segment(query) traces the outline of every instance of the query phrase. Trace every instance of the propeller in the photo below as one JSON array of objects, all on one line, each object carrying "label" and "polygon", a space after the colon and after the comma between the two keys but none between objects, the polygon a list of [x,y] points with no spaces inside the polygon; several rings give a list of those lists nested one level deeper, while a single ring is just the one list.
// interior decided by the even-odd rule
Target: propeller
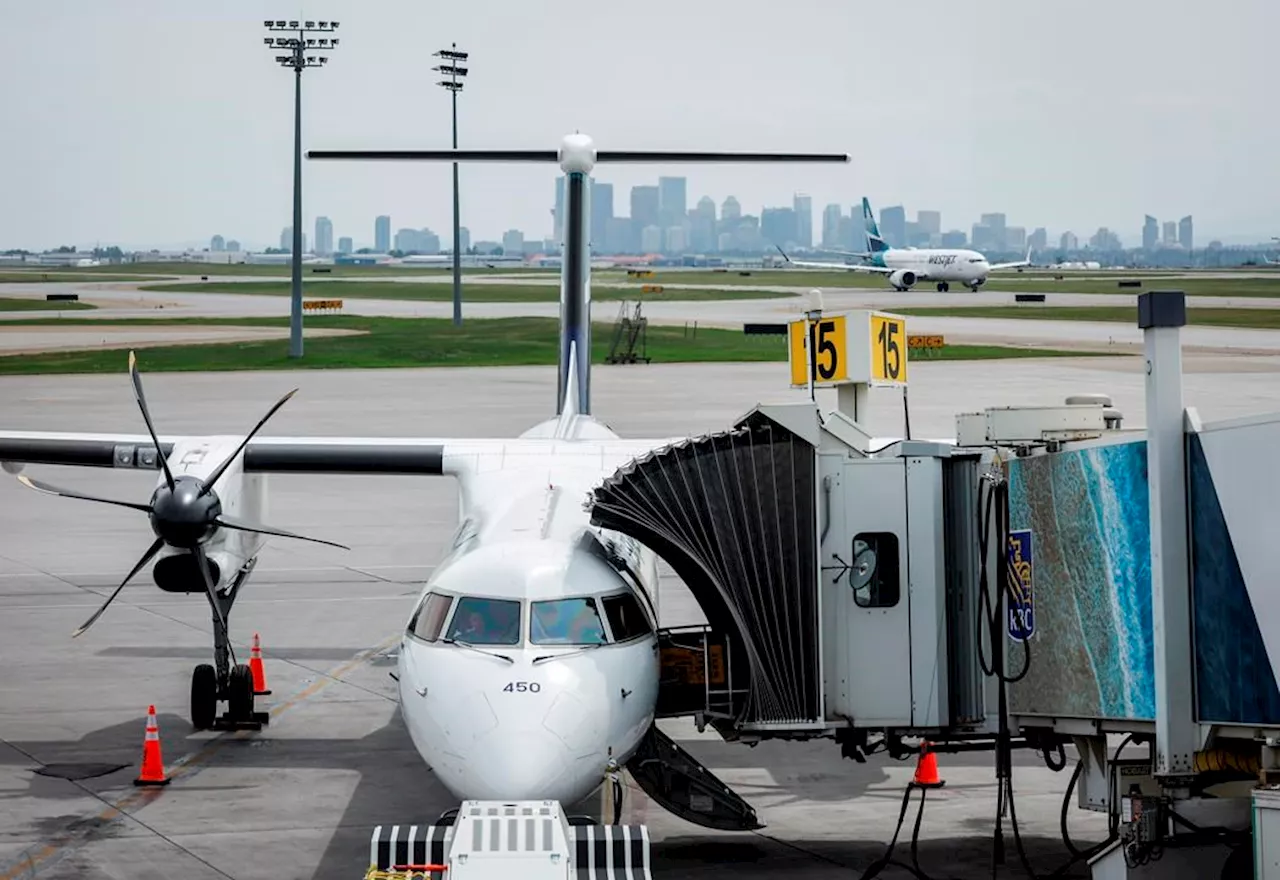
[{"label": "propeller", "polygon": [[97,497],[65,489],[22,475],[17,479],[27,487],[47,494],[125,507],[147,513],[156,539],[126,577],[94,614],[72,636],[80,636],[101,616],[127,583],[165,546],[187,551],[195,557],[223,635],[230,641],[225,617],[217,601],[216,587],[205,545],[221,528],[308,541],[344,549],[351,549],[344,545],[226,516],[222,511],[222,503],[213,487],[263,426],[299,389],[294,389],[283,396],[254,427],[236,449],[204,479],[185,474],[174,477],[161,447],[148,407],[137,367],[135,353],[129,352],[129,369],[136,399],[153,442],[165,481],[155,489],[148,504]]}]

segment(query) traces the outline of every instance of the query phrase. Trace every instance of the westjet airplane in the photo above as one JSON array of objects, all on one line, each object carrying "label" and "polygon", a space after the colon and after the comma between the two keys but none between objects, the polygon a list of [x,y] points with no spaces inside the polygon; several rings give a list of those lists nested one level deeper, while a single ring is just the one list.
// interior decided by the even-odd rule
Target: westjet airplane
[{"label": "westjet airplane", "polygon": [[[138,468],[159,474],[147,504],[93,497],[20,475],[26,487],[65,497],[120,505],[147,514],[155,540],[123,582],[75,635],[92,625],[133,577],[156,558],[152,578],[162,591],[205,595],[212,608],[214,663],[197,666],[192,676],[191,715],[195,728],[253,725],[255,692],[250,667],[237,661],[226,621],[256,562],[265,536],[303,537],[255,522],[266,502],[264,472],[448,475],[460,481],[460,522],[450,548],[407,613],[398,655],[398,696],[404,722],[423,761],[458,800],[581,802],[629,760],[636,779],[654,801],[688,820],[716,828],[759,828],[753,810],[725,788],[711,807],[673,789],[670,778],[692,762],[654,724],[659,685],[657,565],[654,553],[629,536],[594,526],[583,499],[629,461],[686,438],[623,439],[591,415],[590,349],[589,175],[597,162],[849,162],[848,155],[599,151],[585,134],[566,136],[559,151],[312,151],[309,159],[558,162],[567,177],[556,413],[515,438],[254,437],[291,393],[277,403],[246,437],[156,435],[132,353],[128,359],[135,395],[149,433],[136,435],[0,431],[0,462],[10,474],[32,464]],[[693,761],[693,773],[704,788],[715,778]],[[218,719],[220,700],[229,707]]]},{"label": "westjet airplane", "polygon": [[787,262],[800,267],[869,272],[885,275],[890,285],[899,291],[909,290],[918,282],[935,283],[938,292],[947,292],[951,282],[959,283],[977,292],[992,271],[1030,266],[1031,248],[1025,259],[1017,262],[990,264],[984,254],[971,249],[942,249],[890,248],[880,235],[868,198],[863,198],[863,212],[869,252],[844,254],[863,259],[863,263],[843,264],[800,261],[793,261],[779,248],[781,254]]}]

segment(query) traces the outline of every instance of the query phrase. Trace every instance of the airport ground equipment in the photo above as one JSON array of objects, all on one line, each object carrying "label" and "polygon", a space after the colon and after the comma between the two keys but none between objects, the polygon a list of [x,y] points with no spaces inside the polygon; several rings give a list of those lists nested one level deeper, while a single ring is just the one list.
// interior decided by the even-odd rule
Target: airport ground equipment
[{"label": "airport ground equipment", "polygon": [[559,804],[553,801],[498,802],[494,801],[466,801],[435,825],[379,826],[372,832],[367,880],[404,880],[411,876],[428,880],[592,880],[650,880],[650,839],[644,825],[572,825]]},{"label": "airport ground equipment", "polygon": [[[1013,803],[1011,748],[1034,747],[1055,770],[1066,766],[1065,747],[1074,746],[1080,761],[1068,790],[1080,808],[1109,814],[1114,841],[1076,856],[1092,858],[1094,877],[1249,876],[1251,826],[1259,853],[1280,850],[1272,831],[1275,794],[1254,789],[1280,780],[1280,694],[1273,658],[1280,656],[1280,603],[1268,589],[1280,564],[1280,472],[1267,459],[1280,444],[1280,413],[1208,424],[1182,403],[1180,329],[1186,318],[1181,292],[1142,293],[1138,318],[1145,335],[1146,428],[1130,429],[1105,395],[1077,394],[1063,401],[958,414],[952,439],[874,438],[866,425],[872,387],[906,387],[908,337],[903,317],[879,312],[809,313],[789,326],[791,381],[810,401],[755,407],[730,428],[653,451],[622,468],[592,494],[593,521],[652,546],[681,576],[707,615],[706,627],[664,632],[659,716],[691,716],[729,741],[831,737],[855,760],[880,747],[902,759],[919,751],[906,740],[928,740],[934,751],[993,748],[1003,809]],[[837,407],[825,413],[817,404],[817,389],[835,389]]]},{"label": "airport ground equipment", "polygon": [[647,364],[651,361],[647,353],[647,320],[642,313],[642,301],[636,301],[633,314],[628,314],[627,302],[623,301],[620,306],[619,315],[610,345],[610,350],[604,361],[608,364],[632,364],[642,361]]}]

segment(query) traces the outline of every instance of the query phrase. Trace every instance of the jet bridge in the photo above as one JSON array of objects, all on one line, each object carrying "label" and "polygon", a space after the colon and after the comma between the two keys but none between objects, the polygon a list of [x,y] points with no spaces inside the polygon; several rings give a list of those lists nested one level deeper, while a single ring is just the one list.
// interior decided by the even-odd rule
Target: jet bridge
[{"label": "jet bridge", "polygon": [[[957,415],[954,439],[877,441],[862,427],[871,386],[907,386],[906,320],[885,313],[810,314],[788,326],[793,386],[811,390],[809,402],[754,408],[728,429],[658,450],[620,470],[593,493],[593,521],[646,542],[676,570],[706,614],[707,626],[663,631],[659,716],[691,716],[730,740],[832,736],[854,760],[880,745],[902,757],[918,750],[904,739],[929,740],[932,751],[993,748],[997,775],[1012,795],[1010,748],[1058,749],[1074,745],[1081,765],[1067,792],[1084,809],[1108,813],[1114,832],[1108,844],[1090,853],[1093,877],[1212,876],[1266,878],[1280,843],[1280,711],[1280,605],[1268,590],[1280,562],[1280,472],[1266,458],[1280,443],[1280,413],[1207,425],[1182,405],[1179,331],[1186,299],[1175,292],[1142,294],[1138,314],[1147,342],[1147,428],[1130,430],[1104,395],[1080,395],[1034,407],[999,407]],[[644,789],[678,815],[714,827],[754,827],[755,811],[658,733],[629,768]],[[1148,758],[1122,758],[1107,736],[1151,746]],[[837,410],[821,413],[811,392],[817,386],[837,388]]]}]

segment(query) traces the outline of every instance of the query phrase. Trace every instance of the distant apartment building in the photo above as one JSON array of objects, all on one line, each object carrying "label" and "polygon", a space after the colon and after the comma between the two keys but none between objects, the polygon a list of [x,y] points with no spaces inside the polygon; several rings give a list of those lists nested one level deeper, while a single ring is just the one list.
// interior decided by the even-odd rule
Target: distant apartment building
[{"label": "distant apartment building", "polygon": [[509,255],[520,255],[524,253],[524,235],[522,231],[513,229],[507,231],[503,234],[502,245],[504,254]]},{"label": "distant apartment building", "polygon": [[320,256],[330,256],[333,252],[333,226],[329,218],[321,216],[316,218],[315,229],[315,255]]},{"label": "distant apartment building", "polygon": [[387,215],[381,215],[376,218],[375,223],[374,250],[378,253],[385,254],[391,250],[391,218]]},{"label": "distant apartment building", "polygon": [[804,248],[811,248],[813,244],[813,227],[812,200],[809,195],[801,193],[793,195],[793,210],[795,217],[795,245]]},{"label": "distant apartment building", "polygon": [[353,252],[353,241],[351,237],[344,237],[339,237],[337,248],[337,253],[344,255],[349,254]]},{"label": "distant apartment building", "polygon": [[1177,233],[1178,229],[1176,221],[1166,221],[1163,225],[1163,237],[1162,244],[1166,247],[1172,247],[1177,245],[1178,241]]},{"label": "distant apartment building", "polygon": [[836,203],[826,205],[823,212],[821,247],[831,250],[843,249],[841,238],[841,223],[843,216],[841,206]]},{"label": "distant apartment building", "polygon": [[210,250],[214,252],[221,252],[225,250],[225,241],[223,236],[215,234],[211,239]]},{"label": "distant apartment building", "polygon": [[1191,215],[1187,215],[1180,220],[1179,225],[1179,244],[1188,251],[1193,250],[1193,221]]},{"label": "distant apartment building", "polygon": [[879,231],[887,243],[892,247],[906,247],[906,219],[905,208],[899,205],[883,208],[880,213]]},{"label": "distant apartment building", "polygon": [[1150,215],[1144,215],[1142,246],[1144,250],[1149,251],[1154,250],[1158,243],[1159,228],[1156,218]]},{"label": "distant apartment building", "polygon": [[1074,251],[1079,250],[1079,242],[1078,238],[1074,233],[1067,231],[1060,236],[1059,244],[1059,248],[1064,251]]}]

